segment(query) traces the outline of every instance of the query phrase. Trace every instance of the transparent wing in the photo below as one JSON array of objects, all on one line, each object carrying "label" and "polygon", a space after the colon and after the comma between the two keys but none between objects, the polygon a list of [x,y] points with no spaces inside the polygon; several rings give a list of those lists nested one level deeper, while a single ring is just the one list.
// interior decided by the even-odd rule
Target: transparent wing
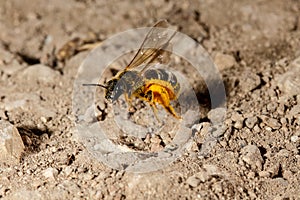
[{"label": "transparent wing", "polygon": [[145,71],[152,63],[168,63],[170,59],[170,53],[172,50],[172,46],[170,42],[173,37],[175,36],[176,32],[176,30],[172,31],[169,30],[171,29],[160,29],[163,28],[168,28],[169,26],[168,22],[166,20],[162,20],[158,22],[157,22],[148,33],[145,38],[141,46],[138,51],[135,55],[134,57],[124,70],[128,70],[144,65],[143,70],[142,68],[141,73]]}]

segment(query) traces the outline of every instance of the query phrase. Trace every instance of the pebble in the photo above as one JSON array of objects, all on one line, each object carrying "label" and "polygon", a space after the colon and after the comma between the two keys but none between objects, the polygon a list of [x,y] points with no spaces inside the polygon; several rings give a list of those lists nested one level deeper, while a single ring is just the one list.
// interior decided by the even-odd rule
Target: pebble
[{"label": "pebble", "polygon": [[242,76],[239,84],[242,91],[246,92],[246,93],[251,91],[258,87],[261,83],[261,77],[254,73],[249,71],[245,71]]},{"label": "pebble", "polygon": [[299,114],[300,114],[300,104],[296,104],[298,105],[293,106],[289,112],[288,112],[287,116],[290,118],[295,116]]},{"label": "pebble", "polygon": [[[13,53],[9,52],[11,51],[5,50],[5,47],[4,46],[1,42],[0,47],[0,58],[1,58],[0,60],[4,63],[10,63],[13,59],[14,61],[14,57]],[[9,68],[8,66],[7,68]]]},{"label": "pebble", "polygon": [[258,120],[259,119],[255,116],[251,117],[250,117],[245,120],[245,123],[247,127],[251,129],[257,124]]},{"label": "pebble", "polygon": [[247,164],[251,166],[252,169],[260,170],[262,169],[262,165],[263,159],[260,152],[259,148],[255,145],[248,145],[244,147],[243,147],[241,151],[242,155],[241,156],[242,160],[247,163]]},{"label": "pebble", "polygon": [[95,115],[95,111],[96,109],[94,105],[91,105],[90,107],[86,109],[86,111],[84,115],[84,120],[89,123],[91,123],[97,121],[97,117]]},{"label": "pebble", "polygon": [[216,108],[211,110],[210,110],[208,114],[208,119],[210,119],[213,124],[222,123],[225,119],[226,113],[226,109],[224,108]]},{"label": "pebble", "polygon": [[4,111],[2,110],[0,110],[0,119],[7,119],[7,117]]},{"label": "pebble", "polygon": [[208,164],[204,164],[203,167],[206,171],[208,175],[213,176],[220,175],[222,174],[220,170],[217,166]]},{"label": "pebble", "polygon": [[64,173],[67,177],[70,176],[73,171],[72,167],[70,166],[66,166],[64,170]]},{"label": "pebble", "polygon": [[236,60],[235,59],[232,55],[220,53],[221,52],[217,52],[214,57],[214,62],[216,66],[217,66],[220,71],[222,71],[228,69],[232,67],[236,64]]},{"label": "pebble", "polygon": [[192,187],[197,187],[200,183],[201,182],[200,179],[195,176],[192,176],[188,178],[186,182],[186,183]]},{"label": "pebble", "polygon": [[213,165],[205,164],[207,165],[203,165],[203,169],[199,172],[195,174],[188,178],[186,182],[192,187],[197,187],[201,182],[203,183],[207,181],[213,176],[217,176],[222,175],[221,171],[220,170],[217,166]]},{"label": "pebble", "polygon": [[195,123],[192,127],[192,130],[195,132],[199,132],[201,130],[202,126],[202,124],[200,123],[196,124]]},{"label": "pebble", "polygon": [[289,157],[290,153],[289,150],[285,149],[281,149],[277,154],[277,156],[285,157]]},{"label": "pebble", "polygon": [[240,121],[236,121],[234,124],[234,128],[239,129],[243,128],[243,121],[239,120]]},{"label": "pebble", "polygon": [[41,195],[40,191],[34,190],[28,190],[25,188],[19,188],[12,193],[7,196],[7,199],[16,200],[20,199],[25,200],[35,200],[44,199],[42,193]]},{"label": "pebble", "polygon": [[0,162],[5,162],[9,164],[15,164],[19,162],[25,147],[17,129],[17,128],[8,122],[3,120],[0,120]]},{"label": "pebble", "polygon": [[296,97],[297,104],[300,104],[300,95],[299,93]]},{"label": "pebble", "polygon": [[262,115],[261,117],[260,115],[260,117],[265,124],[270,128],[274,130],[276,130],[280,128],[281,128],[281,123],[276,119]]},{"label": "pebble", "polygon": [[300,93],[300,75],[299,77],[300,71],[300,57],[299,57],[293,61],[288,68],[290,70],[283,74],[278,77],[275,78],[276,83],[280,90],[281,90],[290,96],[297,95]]},{"label": "pebble", "polygon": [[278,103],[274,102],[272,102],[267,105],[267,110],[270,112],[275,112],[278,107]]},{"label": "pebble", "polygon": [[280,103],[277,108],[277,110],[276,110],[279,115],[283,115],[285,112],[285,107],[284,103]]},{"label": "pebble", "polygon": [[213,184],[212,187],[214,191],[214,192],[218,193],[222,193],[223,189],[222,184],[221,182],[217,182]]},{"label": "pebble", "polygon": [[47,169],[43,171],[43,176],[49,179],[55,180],[58,174],[58,170],[54,168],[50,168],[52,167],[48,168]]},{"label": "pebble", "polygon": [[291,141],[295,143],[296,142],[299,140],[299,136],[295,135],[291,137]]},{"label": "pebble", "polygon": [[255,125],[253,129],[253,130],[255,133],[259,133],[261,130],[259,126],[257,125]]},{"label": "pebble", "polygon": [[293,172],[292,172],[289,170],[284,170],[283,174],[283,178],[287,180],[292,181],[293,179]]},{"label": "pebble", "polygon": [[270,172],[266,171],[261,171],[257,174],[261,177],[270,177]]},{"label": "pebble", "polygon": [[27,100],[25,99],[21,99],[19,100],[8,102],[4,104],[0,104],[0,108],[1,106],[4,110],[8,111],[18,108],[23,108],[21,109],[25,108],[25,107]]},{"label": "pebble", "polygon": [[243,118],[242,114],[239,113],[235,111],[231,114],[231,118],[234,122],[238,121],[243,120]]},{"label": "pebble", "polygon": [[20,73],[17,75],[28,80],[29,81],[34,81],[46,83],[57,83],[57,81],[60,75],[59,72],[52,69],[51,68],[41,64],[35,64],[37,65],[33,65],[26,68]]}]

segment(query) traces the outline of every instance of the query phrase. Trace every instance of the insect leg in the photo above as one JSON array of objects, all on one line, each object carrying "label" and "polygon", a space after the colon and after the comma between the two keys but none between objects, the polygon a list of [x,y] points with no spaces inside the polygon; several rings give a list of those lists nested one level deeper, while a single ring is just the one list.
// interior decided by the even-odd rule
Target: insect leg
[{"label": "insect leg", "polygon": [[124,93],[125,100],[130,108],[131,106],[132,108],[132,101],[131,97],[129,97],[128,93]]},{"label": "insect leg", "polygon": [[124,93],[125,100],[127,103],[128,107],[128,111],[129,113],[133,113],[135,110],[135,108],[132,104],[132,94],[131,97],[128,93]]},{"label": "insect leg", "polygon": [[146,99],[149,103],[151,107],[155,117],[156,118],[158,122],[160,122],[160,118],[159,120],[157,113],[157,109],[156,105],[154,101],[154,97],[153,99],[154,96],[153,91],[149,90],[149,92],[148,90],[145,96]]},{"label": "insect leg", "polygon": [[175,118],[180,119],[181,119],[181,117],[177,115],[174,109],[170,104],[170,100],[168,99],[170,99],[168,93],[166,89],[162,87],[160,87],[160,91],[156,97],[154,97],[158,103],[160,103],[166,110],[168,112],[174,116]]}]

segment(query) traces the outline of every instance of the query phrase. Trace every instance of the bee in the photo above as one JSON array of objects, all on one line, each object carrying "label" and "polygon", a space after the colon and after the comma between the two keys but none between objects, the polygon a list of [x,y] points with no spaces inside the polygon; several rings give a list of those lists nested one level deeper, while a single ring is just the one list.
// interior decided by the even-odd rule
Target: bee
[{"label": "bee", "polygon": [[[139,49],[129,64],[104,85],[100,84],[83,84],[86,85],[99,86],[106,89],[105,98],[112,102],[116,101],[123,93],[125,95],[125,99],[131,106],[131,102],[134,97],[149,103],[154,113],[155,117],[159,120],[157,116],[157,108],[156,104],[160,104],[167,112],[177,119],[182,119],[175,111],[170,102],[177,99],[180,89],[180,85],[175,75],[171,72],[166,71],[165,69],[157,68],[149,69],[156,63],[168,63],[171,45],[171,41],[176,33],[175,29],[171,35],[163,33],[162,29],[156,29],[159,28],[168,28],[168,23],[165,19],[156,23],[148,33],[146,36]],[[142,67],[141,71],[136,69]]]}]

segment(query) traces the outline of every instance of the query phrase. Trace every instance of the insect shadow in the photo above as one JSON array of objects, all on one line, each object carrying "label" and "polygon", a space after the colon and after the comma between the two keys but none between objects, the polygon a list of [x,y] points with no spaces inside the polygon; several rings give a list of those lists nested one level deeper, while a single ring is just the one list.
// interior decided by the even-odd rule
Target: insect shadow
[{"label": "insect shadow", "polygon": [[195,87],[194,90],[198,101],[200,112],[200,117],[199,121],[202,122],[209,122],[208,115],[209,111],[216,108],[221,107],[226,107],[227,94],[228,88],[228,80],[224,80],[221,84],[220,80],[210,80],[209,84],[214,86],[209,90],[207,85],[203,82],[198,83]]}]

